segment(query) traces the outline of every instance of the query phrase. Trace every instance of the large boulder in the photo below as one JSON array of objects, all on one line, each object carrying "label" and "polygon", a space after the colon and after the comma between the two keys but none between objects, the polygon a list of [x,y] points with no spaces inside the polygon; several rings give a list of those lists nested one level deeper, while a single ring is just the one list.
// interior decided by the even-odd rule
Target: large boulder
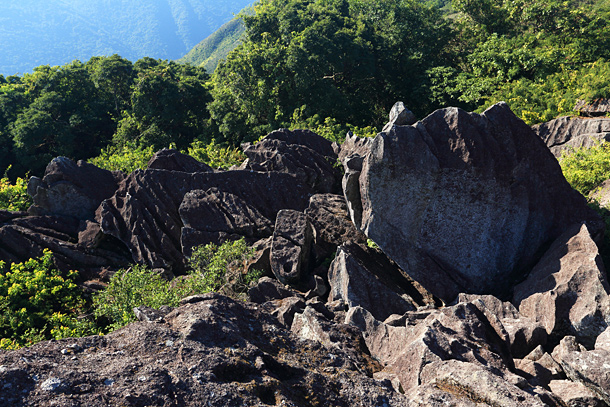
[{"label": "large boulder", "polygon": [[513,304],[509,302],[504,302],[490,295],[459,294],[459,302],[471,302],[477,306],[486,316],[489,320],[496,318],[501,322],[502,328],[509,336],[512,356],[515,358],[523,358],[529,354],[535,349],[541,345],[545,345],[547,341],[547,333],[543,324],[535,319],[528,318],[520,314]]},{"label": "large boulder", "polygon": [[610,325],[610,288],[606,279],[606,272],[596,244],[591,238],[586,226],[574,225],[556,240],[533,270],[526,280],[515,287],[513,302],[518,305],[520,314],[541,323],[556,342],[566,335],[576,336],[580,342],[592,348],[596,338]]},{"label": "large boulder", "polygon": [[307,146],[294,142],[287,142],[279,138],[268,137],[253,145],[248,146],[243,150],[248,159],[238,168],[245,170],[266,172],[272,171],[292,174],[312,188],[316,193],[335,193],[339,191],[340,179],[341,175],[337,169],[333,166],[336,161],[336,155],[329,156],[323,155]]},{"label": "large boulder", "polygon": [[272,272],[279,281],[284,284],[291,284],[299,286],[306,277],[310,267],[310,257],[311,249],[314,237],[314,230],[307,216],[302,212],[286,209],[278,212],[274,230],[270,255],[270,263]]},{"label": "large boulder", "polygon": [[28,186],[28,193],[33,199],[33,205],[29,208],[29,213],[36,216],[47,215],[54,215],[74,217],[80,219],[92,219],[97,208],[103,200],[112,197],[125,175],[120,172],[113,172],[99,168],[82,160],[77,162],[65,157],[57,157],[48,164],[43,178],[31,177]]},{"label": "large boulder", "polygon": [[553,357],[560,363],[568,378],[573,381],[581,384],[585,386],[595,394],[601,400],[610,405],[610,378],[608,361],[610,357],[610,351],[603,348],[597,348],[589,351],[577,342],[576,338],[572,336],[567,336],[562,339],[560,343],[553,351]]},{"label": "large boulder", "polygon": [[334,194],[317,194],[310,198],[309,205],[305,212],[316,232],[315,237],[315,243],[322,253],[316,253],[317,257],[323,257],[336,251],[338,246],[349,241],[356,243],[366,243],[366,236],[354,227],[347,210],[346,202],[343,196]]},{"label": "large boulder", "polygon": [[[97,219],[103,233],[114,237],[124,243],[129,250],[134,262],[147,264],[151,267],[182,270],[185,260],[182,245],[187,253],[193,245],[210,243],[220,232],[237,234],[255,230],[260,231],[259,225],[266,223],[265,218],[274,224],[277,211],[285,208],[303,211],[307,206],[311,190],[290,174],[241,171],[195,173],[161,170],[137,170],[130,174],[122,183],[116,194],[102,203],[97,213]],[[232,207],[256,208],[256,216],[263,215],[254,223],[246,225],[240,221],[234,225],[229,216]],[[195,200],[185,197],[189,192],[197,190],[201,192],[193,192],[194,196],[205,195],[207,200],[201,205]],[[236,205],[232,206],[218,197],[231,197]],[[199,212],[201,216],[218,216],[217,219],[197,219]],[[253,220],[244,214],[243,221],[247,223]],[[214,224],[219,229],[211,231],[208,225]],[[185,226],[180,214],[184,215]]]},{"label": "large boulder", "polygon": [[131,259],[125,247],[111,238],[101,240],[93,247],[85,247],[79,243],[79,235],[86,223],[73,217],[59,216],[27,216],[13,219],[0,223],[0,260],[8,264],[22,262],[32,258],[41,256],[46,248],[53,252],[56,265],[63,271],[72,270],[79,270],[81,279],[86,280],[109,277],[105,273],[109,269],[114,269],[128,265]]},{"label": "large boulder", "polygon": [[388,132],[377,135],[363,161],[360,175],[357,166],[350,175],[352,185],[357,181],[359,193],[346,194],[350,208],[361,208],[361,219],[354,215],[354,223],[406,272],[434,294],[448,301],[461,292],[489,294],[507,298],[511,287],[529,271],[539,259],[543,249],[565,231],[569,225],[586,222],[595,236],[603,234],[603,223],[598,215],[586,205],[586,200],[567,183],[556,160],[532,130],[512,113],[504,102],[493,106],[480,115],[453,108],[439,110],[412,126],[393,126]]},{"label": "large boulder", "polygon": [[571,116],[565,116],[532,127],[538,136],[544,141],[551,151],[556,157],[560,157],[564,151],[568,151],[580,147],[590,147],[604,141],[610,140],[610,118],[587,118]]},{"label": "large boulder", "polygon": [[198,161],[191,156],[183,154],[176,150],[164,148],[153,155],[149,161],[147,167],[149,169],[160,169],[172,171],[191,172],[213,172],[214,170],[206,164]]},{"label": "large boulder", "polygon": [[339,247],[334,260],[330,267],[328,275],[330,290],[328,301],[343,301],[349,308],[361,307],[367,310],[378,320],[384,320],[393,314],[402,315],[408,311],[412,311],[421,306],[434,304],[434,300],[430,294],[417,283],[410,278],[383,254],[370,249],[366,249],[354,243],[348,243]]},{"label": "large boulder", "polygon": [[360,307],[351,307],[346,316],[346,322],[361,329],[365,342],[373,357],[378,360],[385,366],[385,370],[397,376],[403,389],[407,391],[424,382],[423,371],[425,366],[435,362],[454,360],[482,365],[501,376],[514,368],[513,361],[510,352],[507,334],[499,335],[485,315],[473,303],[460,303],[453,306],[438,310],[407,312],[405,322],[397,326],[384,323],[375,319],[371,313]]}]

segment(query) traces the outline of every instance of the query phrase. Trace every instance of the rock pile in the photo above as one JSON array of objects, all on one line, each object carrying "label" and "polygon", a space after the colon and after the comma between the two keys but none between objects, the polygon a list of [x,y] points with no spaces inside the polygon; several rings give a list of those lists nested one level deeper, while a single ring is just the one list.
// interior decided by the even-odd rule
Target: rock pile
[{"label": "rock pile", "polygon": [[[535,132],[514,116],[505,104],[497,104],[480,115],[453,108],[440,110],[415,124],[408,109],[397,103],[383,132],[371,140],[349,135],[340,147],[308,131],[278,130],[257,144],[244,146],[247,160],[232,171],[216,171],[172,150],[159,151],[146,169],[125,176],[59,157],[50,164],[43,179],[30,182],[35,204],[28,214],[0,212],[0,260],[21,261],[51,247],[60,267],[81,269],[84,279],[106,279],[113,270],[135,261],[179,275],[194,246],[244,237],[258,250],[253,265],[266,271],[244,304],[215,293],[185,298],[177,309],[135,309],[140,321],[106,336],[43,342],[26,349],[0,352],[0,405],[261,406],[558,406],[609,406],[610,290],[596,244],[603,235],[603,221],[566,182],[554,157]],[[344,165],[344,175],[333,164],[338,160]]]}]

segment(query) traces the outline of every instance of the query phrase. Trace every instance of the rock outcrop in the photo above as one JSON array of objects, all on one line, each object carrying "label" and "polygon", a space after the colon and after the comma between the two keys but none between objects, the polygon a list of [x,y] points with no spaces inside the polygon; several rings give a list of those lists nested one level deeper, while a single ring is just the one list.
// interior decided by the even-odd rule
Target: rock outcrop
[{"label": "rock outcrop", "polygon": [[545,143],[556,157],[560,157],[564,151],[581,147],[590,147],[604,141],[610,140],[610,118],[587,118],[571,116],[564,116],[538,125],[534,125],[532,128]]},{"label": "rock outcrop", "polygon": [[[148,168],[125,176],[59,157],[50,164],[43,179],[33,179],[29,187],[36,201],[29,213],[0,211],[0,261],[24,261],[50,247],[61,269],[79,269],[84,280],[96,279],[95,289],[117,269],[137,261],[169,276],[182,273],[194,246],[244,237],[257,254],[243,267],[262,270],[265,275],[248,292],[248,301],[237,301],[218,294],[198,294],[182,299],[180,307],[154,309],[144,305],[133,309],[138,321],[108,335],[50,341],[15,351],[0,351],[0,406],[128,405],[133,406],[427,406],[610,406],[610,305],[607,278],[596,244],[602,236],[603,222],[563,178],[556,160],[533,131],[499,103],[480,116],[451,108],[438,111],[416,124],[402,105],[396,104],[385,131],[372,140],[348,135],[342,146],[334,145],[309,131],[280,129],[256,144],[244,146],[248,160],[230,171],[215,170],[174,150],[161,150],[150,160]],[[346,170],[342,183],[334,164],[339,157]]]},{"label": "rock outcrop", "polygon": [[526,280],[515,287],[514,303],[518,305],[520,314],[541,323],[549,335],[553,336],[555,341],[567,335],[576,336],[580,342],[592,348],[596,338],[610,325],[610,288],[607,281],[606,272],[596,245],[590,236],[587,227],[575,225],[556,240],[533,270]]},{"label": "rock outcrop", "polygon": [[[480,115],[467,113],[457,108],[439,110],[412,126],[395,126],[376,137],[363,161],[360,175],[348,164],[344,181],[354,193],[345,193],[353,212],[362,208],[361,220],[353,216],[354,223],[406,272],[434,294],[446,300],[452,300],[459,292],[488,293],[506,297],[515,281],[521,279],[538,260],[543,250],[572,224],[586,222],[593,234],[598,235],[604,230],[599,216],[587,206],[584,198],[570,187],[563,177],[558,163],[531,129],[511,112],[506,104],[496,104]],[[360,202],[354,183],[358,175]]]}]

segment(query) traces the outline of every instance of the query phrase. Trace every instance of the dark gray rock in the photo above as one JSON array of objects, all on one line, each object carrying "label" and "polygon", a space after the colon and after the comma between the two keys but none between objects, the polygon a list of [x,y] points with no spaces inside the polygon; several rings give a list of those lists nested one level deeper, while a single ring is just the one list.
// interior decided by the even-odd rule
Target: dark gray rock
[{"label": "dark gray rock", "polygon": [[[231,225],[227,220],[224,203],[216,199],[209,199],[202,208],[205,214],[217,214],[221,219],[200,219],[196,225],[204,227],[208,224],[216,224],[222,230],[210,231],[200,231],[194,228],[185,227],[180,216],[180,211],[185,214],[186,222],[195,222],[197,217],[197,202],[193,202],[195,209],[187,208],[186,204],[181,206],[187,193],[195,190],[206,191],[216,191],[217,196],[234,196],[235,202],[246,203],[249,208],[254,208],[265,218],[274,222],[278,210],[285,208],[304,210],[308,203],[310,190],[291,175],[278,173],[259,173],[247,171],[238,171],[207,173],[191,173],[161,170],[134,171],[127,177],[115,195],[102,203],[96,218],[100,224],[103,232],[114,237],[124,243],[131,253],[134,262],[147,264],[154,268],[173,268],[179,271],[183,269],[185,259],[181,248],[209,243],[221,233],[225,233]],[[230,231],[237,235],[244,228]],[[214,208],[214,201],[220,206]]]},{"label": "dark gray rock", "polygon": [[323,137],[310,130],[304,129],[289,130],[284,128],[273,131],[266,136],[265,139],[274,140],[279,140],[291,145],[305,146],[323,156],[335,159],[337,156],[332,146],[332,143]]},{"label": "dark gray rock", "polygon": [[182,235],[181,240],[183,253],[187,256],[191,254],[193,246],[208,243],[220,244],[231,236],[235,235],[252,239],[257,239],[270,236],[273,232],[273,223],[258,210],[256,206],[250,204],[240,197],[229,192],[221,191],[215,187],[204,190],[194,190],[187,193],[184,197],[179,209],[180,218],[183,223]]},{"label": "dark gray rock", "polygon": [[409,318],[404,326],[392,326],[376,320],[369,312],[360,307],[351,308],[346,315],[346,322],[360,328],[367,346],[372,356],[385,366],[386,370],[396,375],[405,391],[415,388],[425,381],[422,375],[424,367],[435,362],[450,360],[456,360],[480,365],[502,376],[515,368],[511,357],[507,335],[500,336],[482,312],[473,303],[461,303],[440,310],[431,310],[424,312],[406,313]]},{"label": "dark gray rock", "polygon": [[409,109],[404,106],[404,103],[399,101],[394,104],[389,114],[389,121],[384,127],[382,131],[383,132],[389,131],[393,126],[397,125],[410,125],[414,124],[417,120],[415,116]]},{"label": "dark gray rock", "polygon": [[[411,276],[434,294],[448,301],[461,292],[488,294],[505,297],[516,280],[523,277],[540,258],[540,252],[572,224],[586,222],[595,236],[601,236],[603,226],[600,217],[586,205],[586,200],[567,183],[556,160],[532,130],[512,113],[506,104],[501,103],[491,107],[481,115],[468,113],[456,108],[439,110],[412,126],[395,126],[386,133],[380,133],[373,141],[364,161],[359,179],[360,202],[352,202],[352,208],[362,207],[361,223],[354,214],[354,223]],[[348,200],[358,199],[355,193]]]},{"label": "dark gray rock", "polygon": [[276,280],[268,277],[262,277],[255,286],[251,287],[248,291],[248,296],[250,301],[261,304],[269,301],[282,299],[290,297],[296,296],[296,292],[286,287]]},{"label": "dark gray rock", "polygon": [[357,330],[336,330],[332,339],[345,343],[345,351],[342,346],[326,347],[318,342],[300,339],[285,328],[261,306],[231,300],[220,295],[208,295],[195,302],[176,308],[159,323],[137,322],[107,335],[44,342],[21,350],[0,353],[0,406],[100,406],[117,405],[144,406],[246,406],[273,405],[298,406],[306,405],[361,406],[408,406],[408,400],[385,385],[369,377],[381,367],[365,353],[355,335],[360,335]]},{"label": "dark gray rock", "polygon": [[309,271],[311,246],[313,241],[314,232],[310,222],[306,215],[302,212],[291,210],[280,210],[277,215],[270,254],[270,259],[271,269],[276,278],[283,284],[293,284],[298,285],[303,281],[305,274]]},{"label": "dark gray rock", "polygon": [[520,315],[517,309],[509,302],[504,302],[490,295],[460,294],[458,298],[459,302],[471,302],[477,306],[489,319],[498,318],[502,325],[502,329],[508,333],[511,347],[511,353],[514,358],[524,358],[540,345],[545,345],[547,341],[547,332],[541,322]]},{"label": "dark gray rock", "polygon": [[149,161],[147,167],[149,169],[159,169],[173,171],[190,172],[188,173],[199,172],[213,172],[214,170],[208,165],[199,161],[188,155],[183,154],[176,150],[164,148],[153,155],[153,156]]},{"label": "dark gray rock", "polygon": [[43,178],[32,177],[28,185],[28,193],[33,199],[33,205],[29,208],[29,213],[36,216],[47,215],[54,215],[74,217],[80,219],[92,219],[97,208],[103,200],[109,198],[114,194],[123,178],[124,174],[101,169],[91,164],[81,161],[77,163],[65,157],[57,157],[48,164]]},{"label": "dark gray rock", "polygon": [[360,306],[368,311],[378,320],[382,321],[394,314],[402,314],[414,310],[419,306],[434,304],[434,300],[428,292],[411,279],[400,269],[382,254],[370,249],[365,249],[356,244],[344,244],[338,248],[335,259],[330,267],[328,276],[330,287],[328,302],[340,300],[347,304],[349,308]]},{"label": "dark gray rock", "polygon": [[337,247],[349,241],[356,243],[366,243],[366,236],[361,232],[355,228],[348,214],[345,200],[343,196],[332,194],[317,194],[310,198],[309,205],[305,212],[314,228],[316,232],[315,237],[315,243],[320,248],[322,253],[319,257],[324,257],[336,251]]},{"label": "dark gray rock", "polygon": [[340,172],[333,166],[336,161],[336,156],[325,156],[304,145],[290,143],[274,138],[266,138],[261,141],[244,149],[244,153],[248,158],[240,167],[240,169],[253,171],[266,172],[272,171],[292,174],[302,182],[310,186],[315,193],[338,193],[341,176]]}]

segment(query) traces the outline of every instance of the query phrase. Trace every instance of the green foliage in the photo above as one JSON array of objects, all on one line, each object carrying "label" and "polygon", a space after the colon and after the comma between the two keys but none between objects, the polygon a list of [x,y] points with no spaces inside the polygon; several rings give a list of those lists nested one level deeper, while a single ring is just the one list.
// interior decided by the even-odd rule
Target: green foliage
[{"label": "green foliage", "polygon": [[199,141],[194,141],[188,148],[186,153],[201,162],[203,162],[209,165],[213,168],[218,168],[227,169],[234,165],[240,165],[246,158],[241,149],[235,147],[218,145],[213,138],[210,143],[206,143]]},{"label": "green foliage", "polygon": [[246,38],[214,72],[210,112],[224,138],[229,141],[254,140],[274,129],[288,126],[296,114],[302,121],[317,115],[322,124],[326,118],[333,118],[339,123],[351,123],[358,126],[378,126],[396,100],[401,100],[421,114],[429,110],[426,96],[426,70],[444,55],[449,33],[448,26],[437,10],[415,1],[324,0],[263,0],[254,6],[255,14],[243,17],[246,28]]},{"label": "green foliage", "polygon": [[501,85],[488,99],[481,108],[485,108],[499,101],[506,101],[514,112],[529,124],[542,123],[553,119],[559,116],[574,114],[574,106],[578,100],[592,101],[598,98],[610,98],[610,63],[602,59],[592,63],[584,64],[576,69],[562,66],[558,72],[537,80],[521,79]]},{"label": "green foliage", "polygon": [[111,330],[117,329],[136,320],[133,308],[145,305],[154,308],[165,306],[177,306],[182,298],[195,294],[216,291],[236,297],[243,296],[249,285],[260,277],[260,272],[244,272],[245,261],[251,257],[253,252],[242,239],[232,242],[226,242],[219,246],[211,244],[195,248],[189,264],[191,268],[188,276],[170,282],[165,280],[157,273],[144,266],[137,265],[125,270],[118,271],[111,279],[107,288],[94,296],[93,300],[94,312],[97,317],[107,319]]},{"label": "green foliage", "polygon": [[244,272],[246,263],[254,254],[254,249],[247,246],[243,238],[242,238],[235,241],[228,241],[219,246],[212,244],[198,247],[194,249],[189,261],[189,265],[192,271],[190,275],[193,286],[197,292],[218,292],[235,297],[244,296],[250,283],[257,281],[261,275],[260,271]]},{"label": "green foliage", "polygon": [[[90,335],[98,332],[93,322],[79,317],[87,308],[81,291],[74,282],[78,273],[74,270],[63,276],[54,266],[51,252],[46,249],[42,257],[11,265],[9,269],[0,272],[0,348],[13,349],[30,345],[41,340]],[[0,271],[6,267],[0,261]]]},{"label": "green foliage", "polygon": [[[344,141],[347,133],[351,131],[354,134],[360,137],[374,137],[379,131],[376,127],[372,126],[361,127],[352,125],[348,123],[339,123],[336,119],[329,117],[325,118],[323,122],[321,121],[319,116],[315,115],[309,118],[303,119],[299,114],[301,110],[297,110],[293,116],[293,120],[289,127],[291,129],[309,129],[332,142],[336,142],[340,144]],[[301,109],[306,110],[305,105]]]},{"label": "green foliage", "polygon": [[0,179],[0,210],[19,211],[26,211],[32,203],[32,199],[27,193],[27,188],[28,180],[18,177],[13,185],[6,176]]},{"label": "green foliage", "polygon": [[111,279],[106,289],[97,293],[93,298],[94,315],[99,318],[104,318],[110,321],[109,330],[117,329],[136,320],[133,308],[145,305],[154,308],[158,308],[164,305],[175,306],[179,303],[176,292],[170,289],[170,283],[157,273],[144,266],[137,265],[128,269],[118,271]]},{"label": "green foliage", "polygon": [[101,168],[113,171],[122,171],[126,173],[130,173],[137,169],[146,169],[148,163],[155,152],[152,146],[146,147],[142,147],[133,142],[120,146],[109,145],[103,150],[100,155],[89,160],[89,162]]},{"label": "green foliage", "polygon": [[604,181],[610,178],[610,143],[603,143],[589,148],[580,148],[563,154],[559,160],[564,176],[571,186],[582,194],[587,196]]}]

